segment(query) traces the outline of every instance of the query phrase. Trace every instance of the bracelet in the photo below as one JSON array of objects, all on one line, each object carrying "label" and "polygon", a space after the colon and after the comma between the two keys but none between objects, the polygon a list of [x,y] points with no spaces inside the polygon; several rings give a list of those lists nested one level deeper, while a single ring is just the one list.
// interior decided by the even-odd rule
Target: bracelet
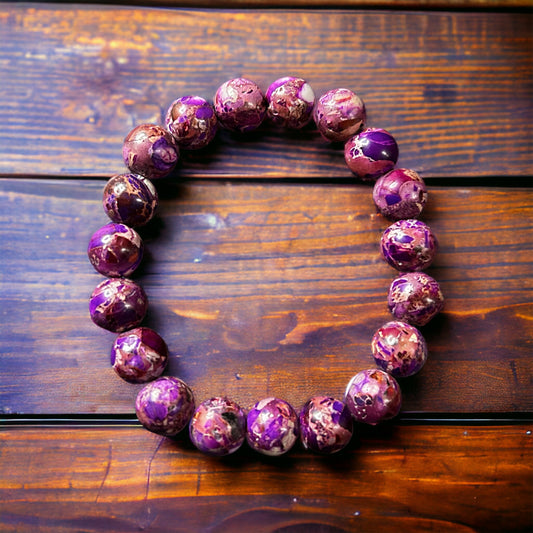
[{"label": "bracelet", "polygon": [[[266,455],[278,456],[288,452],[299,439],[305,449],[324,454],[336,453],[349,444],[356,423],[377,424],[397,417],[401,407],[401,391],[397,380],[417,373],[427,361],[427,345],[418,327],[426,324],[443,308],[444,300],[438,282],[422,271],[432,263],[438,244],[430,228],[418,219],[427,200],[425,183],[414,170],[394,168],[400,152],[394,137],[384,129],[365,127],[366,115],[364,102],[352,90],[341,88],[328,91],[317,100],[307,81],[296,77],[284,77],[273,82],[264,95],[256,83],[244,78],[231,79],[218,87],[212,104],[198,96],[184,96],[172,102],[165,116],[165,127],[152,124],[139,125],[126,135],[123,147],[123,160],[130,171],[112,176],[104,188],[103,207],[112,222],[100,228],[92,235],[88,247],[89,260],[96,270],[107,278],[96,287],[90,298],[89,309],[91,318],[96,325],[118,334],[111,351],[111,363],[118,376],[131,383],[146,383],[136,397],[135,410],[140,423],[150,431],[172,438],[188,426],[190,440],[200,451],[217,456],[232,454],[246,441],[252,449]],[[162,376],[168,360],[168,347],[160,335],[150,328],[140,326],[147,312],[148,300],[143,288],[128,277],[141,263],[144,247],[141,237],[134,228],[144,225],[151,220],[158,206],[158,192],[151,181],[170,175],[175,168],[181,149],[197,150],[206,147],[214,138],[219,127],[242,133],[257,129],[265,119],[279,127],[301,129],[313,121],[322,137],[329,142],[344,143],[344,155],[348,168],[356,178],[373,184],[373,200],[379,213],[393,222],[383,233],[380,245],[382,257],[400,273],[390,284],[387,304],[393,318],[376,331],[371,341],[371,348],[376,367],[359,372],[348,382],[343,400],[328,396],[312,396],[298,412],[285,400],[273,397],[262,399],[245,412],[238,404],[226,397],[214,396],[196,406],[193,392],[183,380],[172,376]]]}]

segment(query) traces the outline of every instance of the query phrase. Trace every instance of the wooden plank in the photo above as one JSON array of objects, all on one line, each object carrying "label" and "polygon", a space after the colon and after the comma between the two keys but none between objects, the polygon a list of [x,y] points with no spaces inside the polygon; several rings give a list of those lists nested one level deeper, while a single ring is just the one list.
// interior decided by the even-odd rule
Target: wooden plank
[{"label": "wooden plank", "polygon": [[[281,75],[298,74],[308,79],[318,95],[335,86],[347,86],[358,92],[367,103],[370,125],[384,127],[394,133],[401,147],[400,165],[417,169],[425,176],[525,176],[533,174],[532,31],[533,15],[526,13],[474,13],[302,10],[197,11],[60,5],[28,5],[3,3],[0,7],[0,33],[3,43],[0,53],[0,127],[5,141],[0,145],[0,175],[32,174],[94,176],[109,175],[121,169],[121,142],[128,130],[141,122],[158,122],[173,98],[193,91],[211,99],[217,87],[229,77],[246,76],[255,80],[264,88]],[[224,133],[204,154],[185,154],[179,173],[185,176],[239,177],[326,177],[350,178],[339,149],[323,142],[312,129],[292,135],[267,127],[244,142]]]},{"label": "wooden plank", "polygon": [[142,5],[151,6],[187,7],[196,8],[202,7],[209,8],[256,8],[260,9],[281,8],[345,8],[362,9],[377,8],[403,10],[401,9],[436,10],[442,9],[449,10],[501,10],[508,11],[533,7],[533,0],[326,0],[219,0],[143,0],[127,1],[117,0],[114,4]]},{"label": "wooden plank", "polygon": [[[387,222],[374,214],[369,186],[244,184],[203,182],[159,184],[162,203],[158,218],[142,232],[149,252],[137,278],[145,288],[152,303],[146,324],[161,332],[171,348],[170,372],[181,376],[192,386],[199,401],[214,394],[227,394],[247,408],[260,398],[274,393],[300,406],[312,393],[342,394],[348,379],[357,371],[372,365],[368,344],[374,331],[390,318],[385,304],[388,285],[396,273],[379,258],[378,241]],[[85,253],[90,234],[107,221],[100,207],[102,181],[30,180],[0,180],[0,307],[2,311],[0,407],[6,413],[132,413],[137,387],[120,381],[109,366],[108,354],[114,336],[91,324],[88,314],[88,297],[102,277],[92,270]],[[533,337],[532,189],[456,189],[432,187],[425,217],[440,240],[440,252],[429,273],[440,281],[447,300],[445,312],[422,330],[429,343],[430,359],[420,375],[403,382],[405,412],[471,413],[533,411],[531,341]]]},{"label": "wooden plank", "polygon": [[283,531],[371,532],[376,531],[491,531],[526,532],[532,527],[533,453],[531,425],[493,427],[451,426],[406,426],[363,434],[338,456],[323,458],[297,450],[287,457],[276,460],[259,456],[244,448],[226,460],[209,458],[192,449],[184,438],[175,442],[153,435],[139,428],[89,428],[73,430],[69,428],[5,430],[1,431],[0,529],[5,532],[36,531],[60,533],[73,530],[117,532],[134,531],[256,531],[260,533]]}]

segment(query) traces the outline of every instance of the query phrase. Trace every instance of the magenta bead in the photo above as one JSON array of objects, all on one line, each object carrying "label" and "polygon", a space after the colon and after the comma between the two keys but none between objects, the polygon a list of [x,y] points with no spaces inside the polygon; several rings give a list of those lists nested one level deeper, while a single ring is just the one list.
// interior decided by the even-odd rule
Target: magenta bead
[{"label": "magenta bead", "polygon": [[131,280],[124,278],[114,278],[103,280],[95,289],[90,297],[89,308],[91,318],[95,324],[107,330],[119,333],[134,328],[140,324],[146,315],[148,304],[148,300],[142,287]]},{"label": "magenta bead", "polygon": [[123,333],[117,337],[111,350],[111,363],[116,373],[123,379],[132,383],[144,383],[159,377],[163,372],[166,366],[168,358],[168,349],[166,343],[158,333],[148,327],[140,327]]},{"label": "magenta bead", "polygon": [[168,130],[173,136],[179,146],[190,150],[194,150],[204,148],[212,141],[216,134],[218,127],[218,122],[213,108],[209,102],[198,96],[185,96],[175,100],[170,106],[167,111],[165,119],[165,125]]},{"label": "magenta bead", "polygon": [[290,404],[283,400],[271,397],[259,401],[252,407],[247,416],[247,442],[251,448],[263,454],[271,456],[279,456],[289,451],[294,445],[298,439],[299,434],[298,427],[298,416]]},{"label": "magenta bead", "polygon": [[189,432],[192,443],[201,451],[210,455],[223,456],[236,452],[242,445],[246,436],[246,416],[237,403],[226,398],[214,397],[201,403],[196,410],[190,422]]},{"label": "magenta bead", "polygon": [[340,451],[350,442],[353,431],[353,423],[347,406],[341,401],[331,397],[323,396],[315,396],[306,402],[300,413],[300,435],[303,447],[317,453],[332,454]]},{"label": "magenta bead", "polygon": [[345,142],[363,128],[366,118],[366,113],[364,104],[360,97],[348,89],[342,88],[330,90],[320,97],[314,108],[314,119],[318,130],[323,137],[327,140],[335,142]]},{"label": "magenta bead", "polygon": [[112,176],[104,187],[103,198],[103,206],[106,213],[113,222],[126,225],[132,227],[142,226],[149,222],[152,218],[158,206],[158,195],[156,189],[150,181],[142,176],[129,173]]},{"label": "magenta bead", "polygon": [[139,420],[146,429],[155,433],[170,437],[174,437],[184,429],[189,422],[194,410],[194,397],[192,391],[185,382],[175,377],[165,376],[145,385],[138,393],[135,404],[136,413]]},{"label": "magenta bead", "polygon": [[310,85],[304,80],[300,78],[289,76],[277,80],[271,84],[266,93],[266,99],[268,104],[267,111],[267,115],[272,122],[279,126],[294,129],[299,129],[311,122],[315,99],[315,95]]},{"label": "magenta bead", "polygon": [[386,217],[395,220],[411,218],[417,218],[422,211],[427,201],[427,190],[424,182],[415,171],[407,169],[394,169],[377,180],[374,186],[373,193],[373,200],[379,212]]},{"label": "magenta bead", "polygon": [[435,256],[438,247],[437,240],[428,225],[421,221],[416,219],[408,219],[398,221],[389,226],[382,235],[381,240],[381,252],[384,259],[394,268],[402,272],[413,271],[421,271],[431,265]]},{"label": "magenta bead", "polygon": [[368,128],[349,139],[345,145],[344,152],[345,160],[348,167],[357,178],[366,181],[371,181],[376,179],[393,169],[397,161],[399,153],[398,146],[393,136],[385,130],[374,128]]},{"label": "magenta bead", "polygon": [[378,329],[373,336],[371,343],[372,354],[377,365],[383,370],[397,378],[403,378],[416,374],[424,365],[427,359],[427,347],[426,342],[419,330],[413,326],[404,322],[398,321],[390,321]]},{"label": "magenta bead", "polygon": [[87,251],[90,262],[97,271],[105,276],[114,277],[129,276],[138,266],[142,260],[144,247],[142,240],[138,233],[134,230],[125,225],[121,224],[110,223],[97,230],[91,237]]},{"label": "magenta bead", "polygon": [[245,132],[254,130],[260,126],[266,115],[266,100],[260,89],[254,82],[244,78],[236,78],[227,81],[219,87],[215,95],[214,102],[215,112],[218,120],[222,127],[229,130],[241,132]]},{"label": "magenta bead", "polygon": [[141,175],[149,179],[157,179],[167,176],[175,167],[179,158],[179,150],[171,134],[159,126],[152,124],[143,124],[138,126],[128,133],[124,141],[123,148],[123,158],[126,165],[133,173]]},{"label": "magenta bead", "polygon": [[389,309],[395,318],[399,320],[404,321],[416,326],[422,326],[426,324],[437,314],[441,311],[444,305],[444,298],[438,282],[430,276],[422,272],[408,272],[394,279],[390,285],[388,297],[388,305]]},{"label": "magenta bead", "polygon": [[400,411],[402,399],[400,387],[394,377],[379,369],[369,369],[357,373],[350,381],[346,389],[345,396],[345,401],[354,419],[358,422],[374,425],[394,418]]}]

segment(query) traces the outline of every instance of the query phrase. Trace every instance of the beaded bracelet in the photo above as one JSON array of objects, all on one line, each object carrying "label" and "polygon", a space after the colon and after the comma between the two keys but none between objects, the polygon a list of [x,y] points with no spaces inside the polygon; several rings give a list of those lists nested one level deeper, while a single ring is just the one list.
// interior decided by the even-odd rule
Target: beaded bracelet
[{"label": "beaded bracelet", "polygon": [[[341,88],[328,91],[315,102],[314,91],[304,79],[286,76],[274,82],[264,95],[255,83],[243,78],[230,79],[217,89],[213,105],[199,96],[185,96],[171,103],[165,118],[165,128],[151,124],[138,125],[126,136],[123,147],[123,159],[130,172],[113,176],[105,186],[103,204],[111,222],[93,233],[88,248],[88,256],[95,269],[108,278],[97,286],[90,299],[90,316],[96,325],[119,334],[111,350],[111,363],[118,376],[131,383],[146,383],[137,396],[135,406],[138,419],[148,430],[169,437],[175,436],[188,425],[191,441],[198,449],[211,455],[222,456],[235,452],[246,440],[251,448],[263,454],[276,456],[288,452],[299,439],[305,449],[324,454],[332,454],[344,448],[351,439],[355,423],[377,424],[395,417],[401,408],[401,391],[397,379],[411,376],[421,369],[427,358],[426,342],[416,326],[423,326],[442,309],[444,300],[438,282],[421,271],[431,264],[437,248],[437,241],[430,228],[418,219],[428,197],[425,184],[415,171],[407,169],[394,169],[398,156],[398,146],[392,135],[382,128],[365,128],[366,113],[363,101],[350,90]],[[143,241],[133,227],[145,225],[153,216],[158,204],[158,193],[151,181],[170,175],[179,159],[179,149],[201,150],[212,141],[219,127],[243,133],[257,129],[266,118],[279,127],[301,129],[313,119],[320,134],[329,142],[343,142],[346,163],[356,178],[374,183],[373,198],[377,211],[394,222],[384,232],[381,239],[381,254],[388,263],[401,273],[389,287],[388,306],[394,318],[377,330],[370,343],[376,367],[359,372],[348,382],[343,401],[329,396],[314,396],[297,412],[284,400],[272,397],[260,400],[246,414],[237,403],[225,397],[212,397],[196,407],[192,390],[179,377],[162,376],[168,360],[168,347],[159,334],[147,327],[139,327],[147,311],[148,300],[142,287],[127,277],[138,267],[143,255]]]}]

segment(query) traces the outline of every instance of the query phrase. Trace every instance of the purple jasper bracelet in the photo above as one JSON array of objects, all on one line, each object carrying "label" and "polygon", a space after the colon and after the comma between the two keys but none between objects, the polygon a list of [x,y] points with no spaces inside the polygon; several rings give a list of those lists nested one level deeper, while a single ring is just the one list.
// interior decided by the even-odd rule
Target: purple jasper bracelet
[{"label": "purple jasper bracelet", "polygon": [[[149,431],[172,438],[188,428],[190,441],[201,451],[214,456],[224,456],[235,452],[246,442],[251,449],[268,456],[278,456],[286,453],[299,441],[304,449],[321,454],[333,454],[348,446],[357,424],[375,424],[395,418],[401,409],[401,391],[398,381],[420,372],[427,359],[427,344],[417,326],[424,326],[443,308],[444,300],[438,282],[422,271],[430,265],[437,250],[437,240],[429,227],[418,219],[428,198],[424,181],[411,169],[394,169],[399,153],[397,142],[388,131],[378,128],[365,128],[366,112],[362,98],[347,88],[332,89],[316,100],[314,91],[304,79],[288,76],[274,81],[264,94],[255,82],[242,78],[231,79],[220,86],[211,103],[199,96],[187,95],[173,101],[165,116],[164,127],[153,124],[140,124],[125,136],[122,157],[128,170],[111,178],[104,188],[103,207],[111,222],[94,232],[88,246],[88,258],[97,272],[107,277],[93,290],[89,305],[91,319],[98,326],[118,334],[111,351],[111,364],[119,377],[131,383],[144,383],[137,396],[135,410],[140,423]],[[174,172],[181,150],[201,150],[213,140],[219,128],[244,133],[258,128],[265,120],[278,127],[300,129],[313,120],[320,135],[329,142],[342,142],[347,165],[357,179],[373,182],[373,198],[377,211],[393,223],[383,233],[380,246],[383,259],[400,272],[389,287],[388,303],[393,319],[377,329],[371,341],[371,348],[376,367],[360,371],[349,380],[342,400],[331,396],[312,396],[298,412],[283,399],[272,397],[260,399],[246,411],[231,399],[221,396],[207,398],[197,405],[191,388],[178,377],[163,376],[168,360],[168,347],[159,334],[141,325],[148,308],[148,300],[141,286],[127,278],[141,263],[144,249],[142,239],[133,228],[148,224],[158,208],[158,193],[151,180],[163,178]]]}]

